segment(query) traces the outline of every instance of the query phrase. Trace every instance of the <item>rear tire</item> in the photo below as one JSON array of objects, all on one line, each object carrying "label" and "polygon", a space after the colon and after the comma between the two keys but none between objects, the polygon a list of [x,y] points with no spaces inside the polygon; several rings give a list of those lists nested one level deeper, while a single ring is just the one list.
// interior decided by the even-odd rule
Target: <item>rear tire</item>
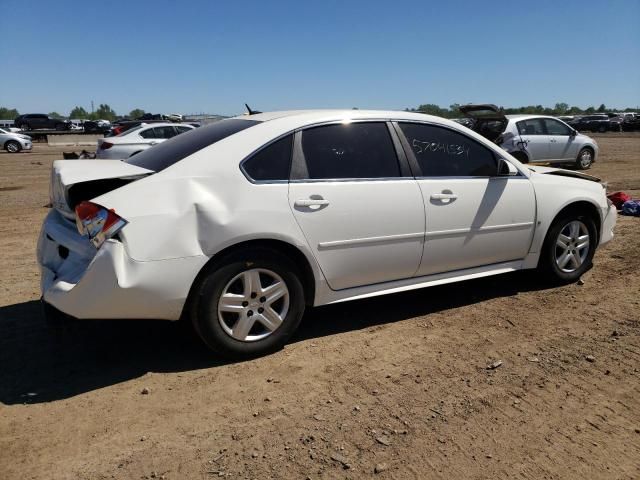
[{"label": "rear tire", "polygon": [[590,168],[593,162],[593,151],[589,148],[584,148],[580,150],[580,151],[576,160],[576,165],[578,169],[585,170]]},{"label": "rear tire", "polygon": [[233,359],[245,359],[267,354],[282,348],[298,327],[305,308],[304,291],[297,268],[288,258],[276,251],[268,249],[254,249],[238,253],[212,268],[198,281],[190,306],[190,316],[196,332],[210,349],[222,356]]},{"label": "rear tire", "polygon": [[555,219],[547,233],[538,266],[539,270],[554,283],[564,284],[576,281],[587,271],[592,267],[592,261],[598,241],[598,233],[593,219],[581,212],[568,212]]},{"label": "rear tire", "polygon": [[20,143],[16,141],[12,140],[5,142],[5,150],[10,153],[17,153],[21,151],[22,147]]}]

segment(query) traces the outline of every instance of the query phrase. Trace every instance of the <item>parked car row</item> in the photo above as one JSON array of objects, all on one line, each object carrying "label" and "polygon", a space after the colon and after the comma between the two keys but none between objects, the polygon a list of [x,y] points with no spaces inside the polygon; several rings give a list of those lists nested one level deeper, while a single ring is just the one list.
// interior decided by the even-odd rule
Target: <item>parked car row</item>
[{"label": "parked car row", "polygon": [[567,117],[558,117],[569,125],[577,130],[584,131],[598,132],[617,131],[640,131],[640,115],[633,113],[608,113],[606,114],[600,114],[586,115]]}]

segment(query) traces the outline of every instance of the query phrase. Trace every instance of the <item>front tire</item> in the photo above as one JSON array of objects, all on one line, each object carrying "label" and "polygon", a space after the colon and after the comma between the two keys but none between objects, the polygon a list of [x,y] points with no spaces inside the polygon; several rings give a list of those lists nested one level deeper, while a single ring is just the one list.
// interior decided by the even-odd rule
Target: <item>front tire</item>
[{"label": "front tire", "polygon": [[21,151],[22,147],[19,142],[12,140],[5,142],[5,150],[10,153],[17,153]]},{"label": "front tire", "polygon": [[297,268],[289,259],[278,252],[266,249],[256,249],[242,252],[225,260],[213,268],[200,279],[196,288],[190,311],[191,319],[196,331],[209,348],[224,357],[235,359],[245,359],[267,354],[282,348],[298,327],[304,311],[304,291]]},{"label": "front tire", "polygon": [[564,214],[553,222],[547,233],[539,263],[539,269],[545,273],[554,282],[563,284],[577,281],[592,265],[592,261],[598,241],[597,229],[592,218],[579,212]]},{"label": "front tire", "polygon": [[580,150],[580,151],[576,160],[576,165],[578,169],[585,170],[590,168],[593,162],[593,151],[589,148],[584,148]]}]

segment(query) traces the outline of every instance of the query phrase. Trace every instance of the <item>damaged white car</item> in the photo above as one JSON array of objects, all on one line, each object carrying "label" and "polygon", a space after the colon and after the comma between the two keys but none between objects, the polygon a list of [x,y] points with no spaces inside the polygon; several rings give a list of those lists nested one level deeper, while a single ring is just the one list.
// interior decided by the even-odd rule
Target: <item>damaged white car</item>
[{"label": "damaged white car", "polygon": [[51,180],[52,209],[44,222],[38,246],[43,301],[49,314],[60,312],[81,319],[132,318],[189,319],[206,344],[221,355],[240,358],[263,354],[283,346],[297,328],[305,308],[526,269],[541,268],[555,281],[576,281],[590,266],[596,247],[612,239],[617,210],[606,200],[604,187],[596,178],[575,172],[540,167],[528,168],[487,139],[451,121],[416,113],[380,111],[345,110],[260,113],[224,120],[175,137],[127,160],[78,160],[54,162]]}]

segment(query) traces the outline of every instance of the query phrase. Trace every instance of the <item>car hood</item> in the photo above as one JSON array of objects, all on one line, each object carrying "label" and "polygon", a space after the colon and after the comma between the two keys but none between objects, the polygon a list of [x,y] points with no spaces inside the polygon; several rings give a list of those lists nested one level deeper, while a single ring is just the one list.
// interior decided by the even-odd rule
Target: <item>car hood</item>
[{"label": "car hood", "polygon": [[587,180],[595,182],[601,182],[600,178],[590,175],[570,170],[554,168],[550,167],[534,166],[530,166],[528,169],[536,173],[554,175],[580,179]]},{"label": "car hood", "polygon": [[[126,184],[154,173],[153,171],[117,160],[58,160],[53,163],[50,181],[50,204],[67,218],[73,218],[75,205],[83,200],[89,200]],[[72,187],[81,186],[81,188],[76,188],[76,192],[72,192]]]}]

